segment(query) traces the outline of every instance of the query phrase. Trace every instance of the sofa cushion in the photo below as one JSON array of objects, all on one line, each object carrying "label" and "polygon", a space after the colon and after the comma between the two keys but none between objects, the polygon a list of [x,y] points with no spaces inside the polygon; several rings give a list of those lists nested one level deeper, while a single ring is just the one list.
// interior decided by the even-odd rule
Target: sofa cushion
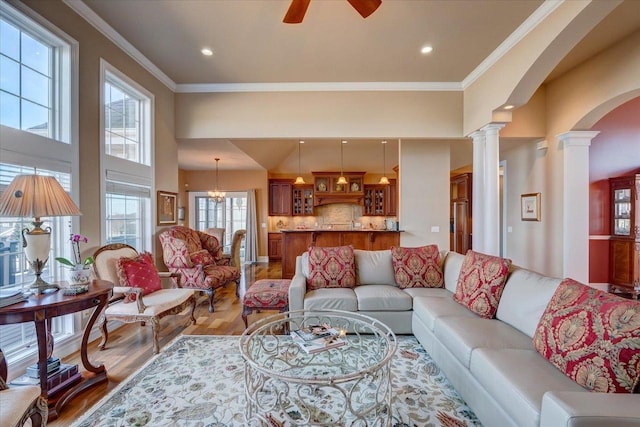
[{"label": "sofa cushion", "polygon": [[309,248],[309,275],[307,279],[307,286],[309,290],[324,288],[353,288],[355,285],[355,261],[353,247],[349,245],[350,246],[326,247],[313,246]]},{"label": "sofa cushion", "polygon": [[437,244],[425,246],[412,248],[404,247],[392,247],[391,251],[395,281],[400,288],[427,287],[444,287],[444,277]]},{"label": "sofa cushion", "polygon": [[350,311],[356,311],[358,310],[356,294],[353,289],[339,288],[335,288],[331,289],[327,288],[323,288],[307,292],[304,299],[304,310],[315,310],[326,309]]},{"label": "sofa cushion", "polygon": [[433,331],[436,319],[448,316],[458,316],[477,319],[477,315],[467,309],[454,301],[452,298],[430,297],[414,297],[413,302],[413,307],[414,315],[424,322],[430,331]]},{"label": "sofa cushion", "polygon": [[501,297],[496,315],[497,319],[504,321],[532,338],[543,313],[561,280],[561,279],[544,276],[532,271],[516,267],[509,275]]},{"label": "sofa cushion", "polygon": [[418,297],[440,297],[450,299],[452,300],[452,293],[444,288],[408,288],[401,290],[413,298]]},{"label": "sofa cushion", "polygon": [[445,288],[451,292],[451,293],[455,293],[458,279],[460,272],[465,256],[456,252],[449,251],[444,259],[444,264],[443,268],[444,274]]},{"label": "sofa cushion", "polygon": [[502,294],[511,264],[511,260],[484,254],[469,250],[465,256],[461,269],[454,295],[455,300],[479,315],[486,318],[493,318],[497,310],[499,301]]},{"label": "sofa cushion", "polygon": [[215,264],[215,260],[213,256],[212,256],[207,249],[203,249],[189,254],[192,264],[206,265]]},{"label": "sofa cushion", "polygon": [[358,311],[404,311],[412,309],[412,298],[406,293],[394,286],[386,285],[365,285],[354,288],[358,303]]},{"label": "sofa cushion", "polygon": [[441,317],[435,320],[434,333],[437,338],[467,369],[470,363],[472,352],[478,348],[512,348],[533,350],[531,339],[514,328],[500,321],[493,319],[484,319],[476,316],[472,318],[457,316]]},{"label": "sofa cushion", "polygon": [[396,285],[392,261],[391,250],[385,250],[373,251],[354,249],[356,268],[356,279],[358,284],[373,285]]},{"label": "sofa cushion", "polygon": [[600,392],[638,392],[640,372],[640,302],[624,299],[597,289],[586,286],[571,279],[565,279],[558,287],[542,317],[534,335],[533,342],[537,351],[567,376],[586,388]]},{"label": "sofa cushion", "polygon": [[483,387],[500,405],[519,426],[538,426],[543,396],[548,390],[563,391],[584,391],[584,389],[568,378],[558,374],[556,369],[534,350],[512,349],[478,348],[472,353],[470,368],[471,372],[475,378]]},{"label": "sofa cushion", "polygon": [[[125,257],[119,258],[117,262],[117,269],[120,285],[127,287],[134,287],[142,289],[142,294],[146,295],[162,289],[161,281],[156,268],[153,262],[151,254],[147,252],[143,252],[139,256],[131,258]],[[123,302],[127,303],[135,301],[135,294],[127,294]]]}]

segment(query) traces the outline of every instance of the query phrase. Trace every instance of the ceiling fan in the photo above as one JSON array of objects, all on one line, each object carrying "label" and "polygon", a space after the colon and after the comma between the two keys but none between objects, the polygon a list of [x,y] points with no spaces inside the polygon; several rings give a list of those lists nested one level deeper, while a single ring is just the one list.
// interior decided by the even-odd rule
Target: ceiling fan
[{"label": "ceiling fan", "polygon": [[[287,12],[283,20],[284,23],[292,24],[301,23],[311,0],[291,0],[291,3]],[[382,0],[347,0],[356,11],[364,18],[366,18],[374,12],[381,4]]]}]

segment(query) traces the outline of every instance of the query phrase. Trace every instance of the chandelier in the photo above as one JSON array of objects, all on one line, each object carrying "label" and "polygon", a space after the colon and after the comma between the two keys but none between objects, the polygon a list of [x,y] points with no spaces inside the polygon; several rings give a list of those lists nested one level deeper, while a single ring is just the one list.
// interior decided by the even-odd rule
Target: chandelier
[{"label": "chandelier", "polygon": [[344,185],[348,184],[343,172],[343,147],[347,142],[346,140],[342,140],[340,146],[341,150],[340,154],[341,158],[341,164],[340,175],[336,183],[340,185]]},{"label": "chandelier", "polygon": [[383,147],[383,176],[379,179],[379,184],[383,185],[387,185],[391,183],[386,175],[386,147],[387,141],[383,139],[382,143]]},{"label": "chandelier", "polygon": [[219,173],[218,166],[219,158],[215,158],[216,164],[215,190],[213,192],[209,191],[208,194],[209,198],[216,204],[224,202],[225,198],[225,193],[218,190],[218,184],[219,180],[218,179]]},{"label": "chandelier", "polygon": [[302,185],[306,183],[301,175],[301,160],[300,162],[301,154],[300,156],[301,145],[304,144],[304,140],[300,140],[298,146],[298,175],[295,180],[294,185]]}]

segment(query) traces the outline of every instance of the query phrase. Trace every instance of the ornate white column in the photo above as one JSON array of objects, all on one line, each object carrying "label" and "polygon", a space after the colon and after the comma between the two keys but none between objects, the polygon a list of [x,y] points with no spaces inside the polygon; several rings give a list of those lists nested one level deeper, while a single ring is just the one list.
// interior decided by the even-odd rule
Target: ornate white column
[{"label": "ornate white column", "polygon": [[469,135],[473,140],[473,164],[472,187],[472,247],[474,251],[484,252],[484,219],[485,215],[484,210],[484,178],[485,148],[485,135],[483,131],[476,131]]},{"label": "ornate white column", "polygon": [[500,256],[500,199],[499,176],[499,131],[506,125],[502,123],[492,123],[481,128],[485,135],[484,189],[484,230],[483,234],[484,242],[483,247],[484,253],[497,256]]},{"label": "ornate white column", "polygon": [[563,276],[572,278],[586,284],[589,284],[589,271],[588,267],[589,257],[589,148],[591,141],[600,132],[596,131],[570,131],[557,136],[563,157]]}]

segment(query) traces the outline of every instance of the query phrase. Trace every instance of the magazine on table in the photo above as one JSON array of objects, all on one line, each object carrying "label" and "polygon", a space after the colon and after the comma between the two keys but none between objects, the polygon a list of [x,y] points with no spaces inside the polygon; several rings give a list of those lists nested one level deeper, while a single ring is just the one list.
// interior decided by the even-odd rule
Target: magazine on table
[{"label": "magazine on table", "polygon": [[[303,350],[308,354],[312,354],[331,349],[340,347],[346,344],[345,340],[341,338],[340,332],[336,329],[327,327],[324,331],[316,330],[315,338],[306,339],[305,341],[297,331],[292,331],[291,334],[292,340]],[[311,335],[303,335],[309,338]]]},{"label": "magazine on table", "polygon": [[333,328],[325,324],[321,325],[310,325],[303,328],[291,331],[292,337],[302,339],[300,340],[307,341],[315,340],[317,339],[330,336],[336,336],[341,334],[337,329]]}]

